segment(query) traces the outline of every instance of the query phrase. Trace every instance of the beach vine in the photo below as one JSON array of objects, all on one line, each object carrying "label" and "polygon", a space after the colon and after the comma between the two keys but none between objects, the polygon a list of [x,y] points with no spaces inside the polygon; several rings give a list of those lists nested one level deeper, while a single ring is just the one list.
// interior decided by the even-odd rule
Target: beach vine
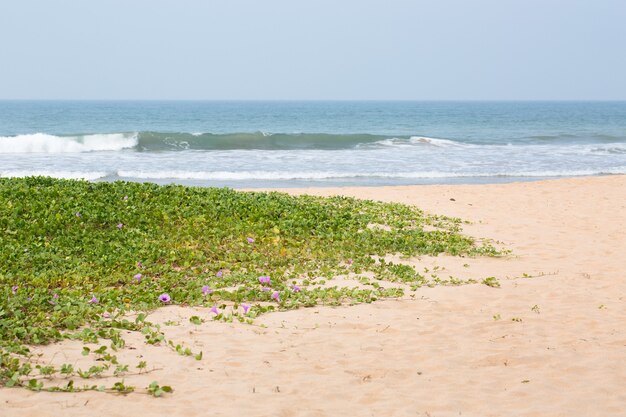
[{"label": "beach vine", "polygon": [[[407,257],[422,255],[495,256],[502,254],[488,242],[475,240],[461,233],[461,219],[426,214],[416,207],[343,197],[292,196],[276,192],[240,192],[226,188],[206,188],[126,182],[102,183],[32,177],[19,179],[0,179],[0,385],[34,390],[61,391],[96,390],[106,392],[127,393],[138,390],[120,380],[109,387],[90,382],[80,386],[75,379],[90,380],[151,372],[147,363],[121,364],[114,353],[126,345],[121,331],[141,332],[147,344],[162,345],[191,360],[202,360],[203,352],[194,352],[179,341],[168,340],[159,325],[147,321],[148,313],[164,305],[201,306],[211,309],[203,316],[192,316],[189,321],[198,326],[209,320],[250,322],[263,313],[321,305],[367,303],[383,298],[402,296],[404,289],[385,284],[401,282],[413,289],[432,284],[412,266],[384,261],[385,256],[398,254]],[[106,343],[95,349],[84,346],[82,354],[96,357],[99,365],[77,370],[71,363],[58,366],[36,364],[31,347],[69,339],[78,340],[86,344]],[[365,284],[358,287],[328,286],[336,276],[351,276]],[[153,382],[141,392],[156,396],[172,392],[172,388]],[[497,282],[488,277],[486,285],[496,286]]]}]

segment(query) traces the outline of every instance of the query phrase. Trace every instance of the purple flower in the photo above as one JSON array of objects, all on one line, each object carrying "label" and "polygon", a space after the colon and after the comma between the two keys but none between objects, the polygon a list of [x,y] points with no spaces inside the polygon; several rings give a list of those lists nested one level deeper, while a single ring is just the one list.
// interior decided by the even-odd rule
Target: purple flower
[{"label": "purple flower", "polygon": [[138,274],[135,274],[133,278],[139,283],[141,280],[143,276],[141,273],[136,273]]},{"label": "purple flower", "polygon": [[143,266],[141,262],[139,260],[137,263],[137,267],[139,268],[143,268]]},{"label": "purple flower", "polygon": [[271,289],[267,287],[263,287],[260,289],[264,292],[270,291]]},{"label": "purple flower", "polygon": [[76,212],[75,215],[77,217],[81,217],[82,216],[80,212]]},{"label": "purple flower", "polygon": [[49,304],[54,305],[52,306],[56,305],[56,301],[58,298],[58,294],[54,293],[52,297],[52,300],[48,300]]},{"label": "purple flower", "polygon": [[204,285],[202,288],[202,294],[206,296],[208,294],[212,293],[213,291],[208,285]]},{"label": "purple flower", "polygon": [[295,292],[300,292],[301,290],[301,288],[299,286],[295,285],[292,287],[292,291]]},{"label": "purple flower", "polygon": [[354,262],[353,261],[352,259],[348,259],[347,262],[348,265],[350,265]]},{"label": "purple flower", "polygon": [[251,244],[255,242],[255,239],[254,239],[250,237],[248,237],[247,240],[248,243]]},{"label": "purple flower", "polygon": [[220,278],[223,276],[222,270],[219,270],[216,274],[217,277]]},{"label": "purple flower", "polygon": [[214,305],[210,310],[210,312],[211,312],[217,315],[218,313],[219,315],[219,312],[217,308],[218,307]]},{"label": "purple flower", "polygon": [[124,227],[123,223],[118,223],[116,227],[120,230]]},{"label": "purple flower", "polygon": [[123,200],[128,200],[128,196],[126,194],[123,198]]},{"label": "purple flower", "polygon": [[19,287],[20,286],[14,285],[11,290],[12,290],[12,294],[14,295],[16,294]]},{"label": "purple flower", "polygon": [[244,314],[247,314],[251,306],[248,304],[243,304],[241,305],[244,311]]},{"label": "purple flower", "polygon": [[261,284],[269,284],[270,282],[270,277],[268,276],[260,276],[258,279]]},{"label": "purple flower", "polygon": [[164,293],[159,296],[159,300],[164,303],[169,303],[171,300],[170,294]]},{"label": "purple flower", "polygon": [[271,298],[277,301],[280,301],[280,295],[278,291],[274,291],[271,296]]},{"label": "purple flower", "polygon": [[94,294],[91,299],[88,303],[91,304],[98,304],[99,302],[99,301]]}]

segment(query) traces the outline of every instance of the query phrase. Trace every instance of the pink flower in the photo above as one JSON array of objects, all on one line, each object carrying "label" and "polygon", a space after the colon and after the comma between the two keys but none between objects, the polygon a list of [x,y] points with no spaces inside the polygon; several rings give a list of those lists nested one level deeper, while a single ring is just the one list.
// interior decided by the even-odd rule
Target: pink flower
[{"label": "pink flower", "polygon": [[348,265],[350,265],[354,262],[353,261],[352,259],[348,259],[347,262]]},{"label": "pink flower", "polygon": [[270,291],[271,289],[267,287],[263,287],[260,289],[264,292]]},{"label": "pink flower", "polygon": [[248,304],[242,304],[242,307],[244,311],[244,314],[247,314],[251,306]]},{"label": "pink flower", "polygon": [[170,294],[164,293],[159,296],[159,300],[164,303],[169,303],[171,300]]},{"label": "pink flower", "polygon": [[280,301],[280,296],[278,291],[274,291],[271,296],[271,298],[277,301]]},{"label": "pink flower", "polygon": [[301,288],[299,286],[295,285],[292,287],[292,291],[295,292],[300,292],[301,290]]},{"label": "pink flower", "polygon": [[258,279],[261,284],[269,284],[270,282],[270,277],[268,276],[260,276]]},{"label": "pink flower", "polygon": [[208,294],[212,293],[213,291],[208,285],[204,285],[202,288],[202,294],[206,296]]},{"label": "pink flower", "polygon": [[14,295],[16,294],[19,287],[20,286],[14,285],[11,290],[12,290],[12,294]]},{"label": "pink flower", "polygon": [[138,260],[137,265],[138,268],[142,268],[143,266],[141,262],[139,261]]},{"label": "pink flower", "polygon": [[248,243],[251,244],[255,242],[255,239],[254,239],[250,237],[248,237],[247,240]]},{"label": "pink flower", "polygon": [[124,227],[123,223],[118,223],[116,227],[120,230]]},{"label": "pink flower", "polygon": [[128,200],[128,196],[126,194],[123,198],[124,201]]},{"label": "pink flower", "polygon": [[217,308],[218,307],[214,305],[210,310],[210,312],[211,312],[217,315],[218,313],[219,315],[219,312]]},{"label": "pink flower", "polygon": [[141,280],[143,275],[140,273],[136,273],[138,274],[135,274],[133,278],[139,283]]},{"label": "pink flower", "polygon": [[99,302],[99,301],[94,294],[91,299],[88,303],[91,304],[98,304]]}]

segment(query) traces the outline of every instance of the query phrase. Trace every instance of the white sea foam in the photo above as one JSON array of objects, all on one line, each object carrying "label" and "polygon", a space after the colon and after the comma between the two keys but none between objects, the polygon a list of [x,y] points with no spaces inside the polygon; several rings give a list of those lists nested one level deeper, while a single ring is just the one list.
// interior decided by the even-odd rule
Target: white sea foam
[{"label": "white sea foam", "polygon": [[347,172],[325,171],[296,172],[266,171],[169,171],[126,171],[122,170],[117,172],[93,171],[34,170],[12,170],[0,171],[0,177],[14,177],[45,176],[54,178],[96,180],[107,177],[112,178],[118,177],[128,179],[153,180],[163,180],[246,181],[263,180],[267,181],[290,180],[318,180],[379,178],[384,179],[425,179],[507,177],[521,177],[536,178],[584,176],[606,174],[626,174],[626,165],[617,168],[596,170],[530,171],[521,171],[501,172],[495,171],[473,172],[418,171],[412,172]]},{"label": "white sea foam", "polygon": [[0,136],[0,154],[27,153],[76,153],[100,151],[118,151],[123,149],[132,148],[138,144],[137,134],[123,134],[119,133],[109,134],[96,134],[80,136],[72,136],[64,137],[41,133],[20,135],[4,137]]},{"label": "white sea foam", "polygon": [[583,155],[587,154],[604,155],[611,155],[626,154],[626,143],[620,142],[616,143],[594,144],[566,144],[562,145],[550,144],[529,144],[523,143],[515,144],[511,143],[473,144],[460,142],[452,140],[417,136],[411,136],[408,140],[400,138],[392,138],[376,141],[372,145],[394,148],[409,148],[426,150],[430,148],[442,148],[490,151],[494,150],[499,153],[505,150],[511,151],[522,150],[524,153],[533,152],[557,154],[574,154]]},{"label": "white sea foam", "polygon": [[425,144],[437,147],[467,147],[471,145],[451,140],[435,138],[418,136],[410,136],[409,142],[413,144]]},{"label": "white sea foam", "polygon": [[596,145],[587,145],[584,150],[588,153],[604,155],[619,154],[626,154],[626,143],[611,143],[610,144]]},{"label": "white sea foam", "polygon": [[463,148],[475,146],[475,145],[468,144],[451,140],[419,136],[412,136],[408,139],[395,138],[395,137],[374,142],[375,145],[390,147],[414,147],[415,145],[424,146],[430,146],[442,148],[447,148],[451,147],[458,148]]},{"label": "white sea foam", "polygon": [[[408,140],[404,139],[394,138],[390,138],[388,139],[380,140],[373,143],[375,145],[390,147],[412,146],[411,145],[411,144],[406,141]],[[361,147],[362,143],[356,146]]]},{"label": "white sea foam", "polygon": [[289,180],[310,179],[314,180],[369,177],[372,178],[433,178],[450,176],[450,174],[433,172],[396,173],[374,172],[361,173],[351,172],[323,171],[300,172],[278,171],[166,171],[119,171],[118,176],[125,178],[150,179],[180,179],[203,180]]},{"label": "white sea foam", "polygon": [[259,180],[316,180],[357,178],[418,179],[492,177],[553,177],[607,174],[626,174],[626,166],[617,168],[598,171],[588,170],[538,171],[488,172],[451,172],[429,171],[401,172],[348,172],[326,171],[294,172],[284,171],[189,171],[120,171],[116,174],[121,178],[150,179],[161,180],[165,179],[178,180],[220,180],[224,181]]},{"label": "white sea foam", "polygon": [[109,174],[101,171],[88,171],[84,172],[76,171],[64,171],[42,170],[10,170],[8,171],[0,171],[0,177],[6,177],[4,178],[15,177],[22,178],[32,176],[40,176],[64,179],[77,179],[94,180],[105,177]]}]

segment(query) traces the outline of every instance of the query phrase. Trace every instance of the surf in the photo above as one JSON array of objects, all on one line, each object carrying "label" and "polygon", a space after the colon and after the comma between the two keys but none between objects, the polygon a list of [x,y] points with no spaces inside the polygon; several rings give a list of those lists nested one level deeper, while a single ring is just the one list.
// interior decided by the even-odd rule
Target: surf
[{"label": "surf", "polygon": [[125,149],[130,149],[136,147],[138,143],[137,134],[131,134],[118,133],[108,134],[98,134],[67,136],[59,136],[43,133],[36,133],[21,135],[0,137],[0,154],[23,153],[49,153],[53,154],[62,153],[77,153],[111,151],[119,151]]}]

